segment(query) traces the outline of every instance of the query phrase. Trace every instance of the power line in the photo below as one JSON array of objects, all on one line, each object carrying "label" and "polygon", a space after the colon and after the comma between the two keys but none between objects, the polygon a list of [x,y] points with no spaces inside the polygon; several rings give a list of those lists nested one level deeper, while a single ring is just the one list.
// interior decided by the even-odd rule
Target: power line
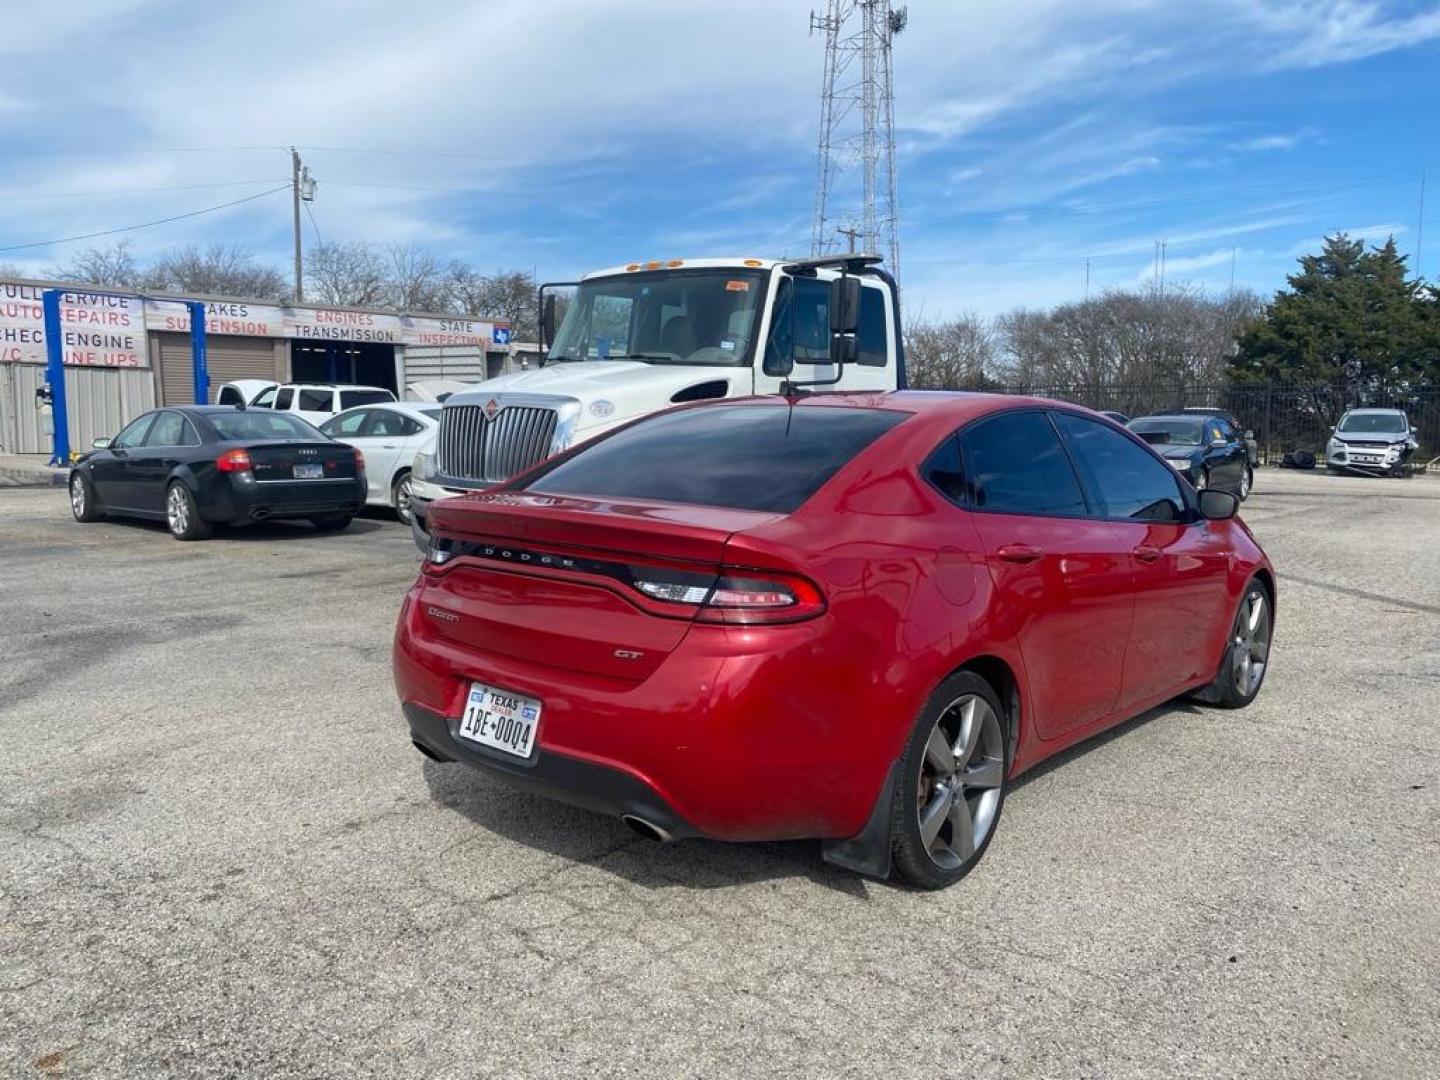
[{"label": "power line", "polygon": [[307,201],[304,206],[315,236],[317,246],[323,246],[323,240],[317,223],[314,215],[311,203]]},{"label": "power line", "polygon": [[177,215],[151,221],[85,234],[34,242],[0,247],[0,252],[5,252],[29,249],[102,237],[151,227],[187,219],[222,210],[256,200],[288,189],[290,185],[286,184],[275,188],[228,202]]},{"label": "power line", "polygon": [[274,177],[259,180],[212,182],[193,184],[68,192],[26,193],[22,192],[0,192],[0,198],[13,201],[24,200],[107,197],[121,195],[250,186],[280,182]]}]

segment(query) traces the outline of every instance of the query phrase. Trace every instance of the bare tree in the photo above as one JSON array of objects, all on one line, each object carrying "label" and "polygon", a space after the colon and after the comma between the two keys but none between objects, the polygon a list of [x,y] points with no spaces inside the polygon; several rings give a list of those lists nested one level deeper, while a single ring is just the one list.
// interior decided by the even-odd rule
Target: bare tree
[{"label": "bare tree", "polygon": [[996,353],[994,332],[989,324],[972,312],[945,322],[918,321],[909,323],[905,335],[906,362],[911,384],[920,389],[982,389],[988,384]]},{"label": "bare tree", "polygon": [[0,263],[0,278],[19,278],[24,276],[17,265],[12,263]]},{"label": "bare tree", "polygon": [[1178,400],[1186,397],[1186,388],[1223,384],[1238,334],[1260,310],[1260,300],[1252,293],[1235,290],[1217,298],[1183,285],[1169,285],[1165,290],[1113,291],[1085,302],[1062,305],[1047,312],[1016,310],[996,320],[1001,354],[996,373],[1011,387],[1061,391],[1090,400],[1108,400],[1123,408],[1124,402],[1112,395],[1120,388],[1132,389],[1153,408],[1164,404],[1151,392],[1162,387]]},{"label": "bare tree", "polygon": [[252,254],[236,245],[215,244],[203,250],[194,246],[174,249],[163,254],[143,276],[143,283],[148,289],[207,295],[243,297],[279,301],[289,294],[289,283],[275,268],[256,264]]},{"label": "bare tree", "polygon": [[88,248],[72,258],[70,262],[50,269],[49,276],[58,281],[68,281],[112,288],[137,288],[142,278],[141,270],[130,248],[130,241],[122,240],[107,248]]},{"label": "bare tree", "polygon": [[450,297],[446,272],[432,254],[411,244],[391,244],[387,250],[391,305],[405,311],[441,312],[447,310]]},{"label": "bare tree", "polygon": [[328,243],[311,248],[306,258],[305,271],[312,299],[324,303],[349,306],[378,307],[385,305],[391,294],[391,285],[386,264],[371,245],[357,241]]},{"label": "bare tree", "polygon": [[465,264],[452,263],[447,273],[450,296],[449,308],[458,312],[510,322],[514,341],[534,341],[538,332],[536,321],[536,285],[533,275],[526,271],[499,272],[484,277]]}]

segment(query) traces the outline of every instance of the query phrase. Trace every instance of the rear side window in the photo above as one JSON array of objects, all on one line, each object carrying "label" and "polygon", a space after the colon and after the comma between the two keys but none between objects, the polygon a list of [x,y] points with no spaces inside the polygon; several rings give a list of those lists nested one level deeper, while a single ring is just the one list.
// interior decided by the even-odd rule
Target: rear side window
[{"label": "rear side window", "polygon": [[333,391],[326,389],[306,389],[302,388],[299,392],[299,409],[305,411],[321,411],[328,412],[332,411],[333,399]]},{"label": "rear side window", "polygon": [[881,289],[874,287],[862,287],[857,334],[857,364],[864,366],[885,367],[888,356],[888,334],[885,299]]},{"label": "rear side window", "polygon": [[1088,508],[1074,471],[1052,425],[1043,413],[1026,411],[1000,414],[968,426],[960,434],[967,501],[972,508],[996,512],[1068,517],[1084,516]]},{"label": "rear side window", "polygon": [[217,404],[234,406],[237,405],[245,404],[242,396],[236,387],[226,385],[221,390],[217,400]]},{"label": "rear side window", "polygon": [[793,512],[860,451],[909,415],[894,411],[837,407],[719,406],[655,416],[580,450],[527,485],[531,492],[652,501],[691,503],[777,513]]},{"label": "rear side window", "polygon": [[290,387],[286,387],[279,390],[274,403],[274,408],[278,410],[287,410],[291,408],[294,394],[294,389]]},{"label": "rear side window", "polygon": [[1109,518],[1151,521],[1180,521],[1185,515],[1186,507],[1173,469],[1123,435],[1098,422],[1074,414],[1055,413],[1055,423],[1065,435],[1086,485],[1098,503],[1096,513]]},{"label": "rear side window", "polygon": [[375,390],[344,390],[340,392],[340,406],[342,410],[364,405],[394,402],[394,395],[387,391],[377,389]]}]

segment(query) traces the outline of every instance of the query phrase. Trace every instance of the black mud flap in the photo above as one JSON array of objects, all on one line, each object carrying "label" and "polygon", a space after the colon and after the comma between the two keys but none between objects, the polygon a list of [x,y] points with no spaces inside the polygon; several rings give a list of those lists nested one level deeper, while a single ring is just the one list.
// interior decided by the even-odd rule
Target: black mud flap
[{"label": "black mud flap", "polygon": [[892,862],[891,826],[896,776],[898,761],[892,764],[864,828],[855,836],[842,840],[827,840],[822,843],[822,856],[826,862],[865,876],[883,880],[890,876]]}]

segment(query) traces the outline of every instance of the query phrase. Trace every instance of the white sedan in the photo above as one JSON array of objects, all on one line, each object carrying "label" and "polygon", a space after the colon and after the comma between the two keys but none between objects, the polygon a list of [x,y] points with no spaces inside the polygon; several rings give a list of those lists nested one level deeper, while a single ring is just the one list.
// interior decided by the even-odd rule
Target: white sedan
[{"label": "white sedan", "polygon": [[411,521],[411,466],[416,453],[422,445],[432,440],[440,418],[440,406],[397,402],[362,405],[340,412],[318,426],[325,435],[359,449],[364,454],[368,504],[392,507],[402,522],[408,525]]}]

